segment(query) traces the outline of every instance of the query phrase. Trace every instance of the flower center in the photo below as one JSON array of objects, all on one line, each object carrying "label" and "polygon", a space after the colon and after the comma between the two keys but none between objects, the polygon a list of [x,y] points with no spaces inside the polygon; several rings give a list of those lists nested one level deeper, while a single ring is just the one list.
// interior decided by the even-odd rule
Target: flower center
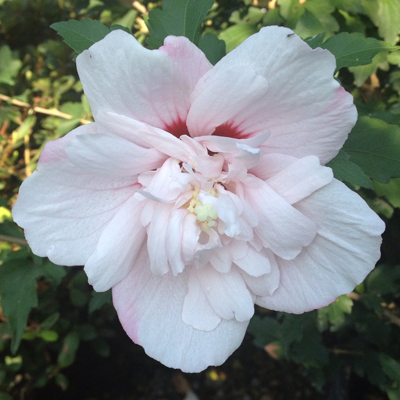
[{"label": "flower center", "polygon": [[[216,210],[213,209],[211,204],[203,204],[198,197],[200,191],[199,187],[195,187],[193,191],[191,200],[187,203],[185,205],[188,211],[195,215],[199,224],[203,231],[208,232],[210,227],[213,227],[217,225],[218,214]],[[213,187],[209,193],[216,198],[216,192]]]}]

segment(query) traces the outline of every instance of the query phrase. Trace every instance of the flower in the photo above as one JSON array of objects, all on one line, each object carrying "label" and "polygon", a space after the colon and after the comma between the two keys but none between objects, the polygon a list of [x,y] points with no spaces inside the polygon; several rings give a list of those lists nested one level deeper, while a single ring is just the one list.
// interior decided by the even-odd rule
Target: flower
[{"label": "flower", "polygon": [[364,279],[380,256],[381,234],[385,225],[359,196],[333,177],[331,169],[323,166],[337,154],[358,117],[351,96],[333,78],[335,59],[327,50],[311,48],[288,28],[266,27],[248,39],[213,67],[199,49],[185,38],[169,36],[159,50],[146,50],[130,35],[117,29],[77,57],[77,65],[82,84],[91,106],[95,122],[75,129],[64,137],[46,144],[35,172],[22,185],[13,212],[15,221],[22,227],[34,253],[64,266],[83,265],[90,281],[96,291],[113,290],[113,301],[121,322],[128,335],[150,355],[168,366],[191,372],[200,371],[210,365],[220,365],[240,345],[256,304],[273,310],[300,313],[328,305],[338,296],[349,292]]}]

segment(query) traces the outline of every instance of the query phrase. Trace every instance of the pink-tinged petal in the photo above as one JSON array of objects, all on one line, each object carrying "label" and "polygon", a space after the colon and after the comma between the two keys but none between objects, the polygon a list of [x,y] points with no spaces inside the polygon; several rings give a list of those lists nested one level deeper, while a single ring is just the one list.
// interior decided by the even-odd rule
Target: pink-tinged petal
[{"label": "pink-tinged petal", "polygon": [[166,255],[172,272],[175,276],[183,271],[185,267],[184,263],[182,259],[182,253],[181,249],[182,245],[183,225],[184,219],[188,213],[188,211],[184,209],[177,209],[171,213],[168,224],[167,228],[166,243]]},{"label": "pink-tinged petal", "polygon": [[246,256],[240,259],[235,259],[235,264],[244,271],[248,274],[255,277],[259,277],[262,275],[267,274],[271,271],[271,267],[270,263],[269,258],[265,256],[262,252],[258,252],[250,246],[248,246],[248,250]]},{"label": "pink-tinged petal", "polygon": [[144,205],[144,202],[138,202],[133,196],[123,204],[115,216],[102,232],[95,250],[85,264],[85,271],[88,277],[90,283],[96,291],[100,292],[108,290],[123,279],[134,265],[141,247],[145,241],[146,235],[146,229],[138,222]]},{"label": "pink-tinged petal", "polygon": [[222,246],[224,247],[219,248],[214,251],[210,260],[210,263],[213,267],[217,271],[221,273],[227,273],[230,271],[232,263],[232,258],[230,254],[230,252],[227,246]]},{"label": "pink-tinged petal", "polygon": [[149,149],[138,146],[133,143],[115,135],[107,133],[93,133],[95,134],[77,135],[66,147],[66,153],[70,161],[77,166],[94,174],[121,176],[132,176],[160,167],[166,158],[166,155],[161,153],[155,149]]},{"label": "pink-tinged petal", "polygon": [[[197,84],[191,96],[192,104],[187,117],[187,126],[192,137],[210,135],[214,132],[217,127],[225,123],[243,110],[256,104],[261,101],[266,94],[268,87],[268,82],[264,77],[258,74],[250,67],[237,66],[231,67],[226,66],[226,69],[220,68],[216,71],[212,70],[202,77]],[[235,133],[241,130],[240,124],[232,126],[230,137],[236,137]]]},{"label": "pink-tinged petal", "polygon": [[320,165],[319,160],[316,156],[308,156],[298,160],[275,175],[267,180],[266,183],[290,204],[293,204],[308,196],[317,190],[325,186],[331,182],[333,178],[333,173],[331,169]]},{"label": "pink-tinged petal", "polygon": [[262,154],[259,161],[257,165],[248,170],[249,172],[259,178],[265,181],[274,176],[298,160],[296,157],[290,156],[283,154],[266,153],[268,154]]},{"label": "pink-tinged petal", "polygon": [[341,295],[351,292],[355,286],[361,283],[367,275],[374,267],[380,256],[381,235],[384,229],[384,224],[380,219],[359,196],[337,180],[333,182],[296,204],[297,208],[315,222],[318,228],[317,235],[313,242],[300,253],[294,260],[288,261],[277,258],[281,276],[279,287],[272,296],[257,298],[257,304],[270,309],[295,313],[300,313],[325,306]]},{"label": "pink-tinged petal", "polygon": [[114,134],[134,143],[139,146],[147,148],[153,148],[164,154],[182,161],[190,163],[193,155],[197,155],[195,151],[189,144],[185,143],[169,133],[161,129],[156,128],[123,115],[108,112],[100,114],[96,120],[101,129]]},{"label": "pink-tinged petal", "polygon": [[240,271],[246,284],[252,293],[256,296],[269,296],[273,294],[279,286],[280,280],[280,273],[278,265],[275,258],[273,254],[270,250],[263,249],[262,252],[263,255],[268,258],[270,267],[270,271],[267,273],[258,277],[249,274],[242,270]]},{"label": "pink-tinged petal", "polygon": [[194,167],[197,172],[201,173],[201,174],[205,179],[214,178],[218,177],[221,173],[224,162],[224,158],[219,154],[214,154],[213,156],[205,155],[198,156],[194,157],[195,164]]},{"label": "pink-tinged petal", "polygon": [[[165,41],[165,45],[159,50],[147,50],[131,35],[120,30],[116,30],[107,35],[104,39],[96,43],[77,57],[77,68],[86,95],[90,103],[95,121],[102,112],[115,112],[162,129],[176,125],[181,121],[185,121],[187,113],[190,107],[190,95],[199,79],[212,67],[202,52],[185,37],[168,37]],[[184,132],[170,132],[179,136]]]},{"label": "pink-tinged petal", "polygon": [[[259,101],[248,104],[224,124],[228,127],[240,127],[239,132],[235,132],[236,136],[245,137],[270,130],[271,135],[265,145],[265,151],[292,155],[299,158],[309,155],[317,155],[323,165],[335,156],[341,148],[357,119],[357,113],[350,94],[345,91],[333,77],[336,65],[334,56],[328,51],[318,48],[313,50],[290,29],[280,27],[270,26],[261,29],[259,33],[253,35],[226,56],[209,72],[202,77],[198,84],[237,66],[244,71],[251,69],[268,81],[268,90]],[[244,91],[242,96],[237,97],[244,97],[248,93]]]},{"label": "pink-tinged petal", "polygon": [[189,271],[190,276],[188,282],[188,292],[185,298],[183,306],[182,318],[185,323],[196,329],[209,332],[214,330],[218,326],[221,321],[221,317],[217,315],[213,308],[211,306],[203,290],[197,277],[196,270]]},{"label": "pink-tinged petal", "polygon": [[152,273],[158,276],[161,276],[167,273],[169,269],[168,261],[166,251],[166,237],[170,214],[172,210],[173,205],[159,203],[155,208],[151,222],[148,227],[148,237],[147,244],[150,261],[150,268]]},{"label": "pink-tinged petal", "polygon": [[198,243],[197,241],[194,254],[195,268],[203,268],[210,260],[215,250],[224,246],[221,243],[220,237],[217,232],[213,229],[209,229],[208,233],[202,232],[200,233]]},{"label": "pink-tinged petal", "polygon": [[168,158],[164,163],[154,174],[147,186],[146,181],[142,180],[140,175],[138,180],[142,185],[146,185],[145,191],[149,193],[153,196],[162,200],[166,202],[170,202],[177,199],[181,193],[181,191],[179,187],[172,188],[173,181],[177,179],[173,176],[181,173],[179,163],[177,159]]},{"label": "pink-tinged petal", "polygon": [[41,156],[36,170],[21,186],[18,199],[13,209],[14,221],[25,230],[25,235],[34,253],[40,256],[47,256],[56,264],[72,266],[84,264],[95,249],[102,232],[124,204],[138,190],[134,177],[126,176],[96,175],[71,163],[66,154],[65,147],[79,135],[91,134],[96,131],[96,124],[90,124],[76,129],[63,138],[46,144]]},{"label": "pink-tinged petal", "polygon": [[316,234],[316,224],[310,219],[292,206],[265,183],[259,179],[249,175],[244,184],[244,198],[257,215],[260,223],[254,229],[265,247],[270,249],[279,256],[285,259],[293,259],[299,254],[304,246],[308,246],[312,241]]},{"label": "pink-tinged petal", "polygon": [[227,273],[219,273],[209,264],[197,271],[197,277],[206,296],[215,312],[223,319],[235,319],[242,322],[247,321],[251,318],[254,313],[254,307],[253,300],[247,288],[241,275],[236,269],[232,269]]},{"label": "pink-tinged petal", "polygon": [[182,258],[185,264],[193,260],[196,248],[199,238],[201,231],[196,222],[197,220],[196,216],[188,212],[183,221],[182,244]]},{"label": "pink-tinged petal", "polygon": [[182,320],[183,305],[188,291],[189,272],[187,270],[175,277],[170,273],[160,277],[152,275],[150,271],[147,250],[143,249],[134,267],[126,278],[113,288],[113,302],[123,327],[133,341],[143,346],[148,355],[158,360],[168,367],[178,368],[186,372],[199,372],[211,365],[221,365],[242,342],[248,323],[234,320],[224,320],[213,330],[209,332],[192,328]]}]

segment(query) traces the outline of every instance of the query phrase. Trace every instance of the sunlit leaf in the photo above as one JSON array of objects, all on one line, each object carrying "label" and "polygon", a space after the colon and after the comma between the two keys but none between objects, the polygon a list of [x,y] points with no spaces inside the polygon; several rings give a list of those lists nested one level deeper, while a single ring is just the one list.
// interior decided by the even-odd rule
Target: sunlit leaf
[{"label": "sunlit leaf", "polygon": [[234,49],[246,39],[250,36],[258,31],[257,25],[251,24],[239,24],[230,27],[224,31],[223,30],[219,36],[219,38],[225,41],[226,45],[226,51],[228,52]]},{"label": "sunlit leaf", "polygon": [[163,45],[164,40],[168,35],[183,36],[187,37],[190,41],[197,45],[201,36],[200,27],[204,19],[214,2],[214,0],[164,0],[162,6],[162,10],[158,9],[150,10],[147,22],[149,26],[149,35],[147,42],[151,48],[158,48]]}]

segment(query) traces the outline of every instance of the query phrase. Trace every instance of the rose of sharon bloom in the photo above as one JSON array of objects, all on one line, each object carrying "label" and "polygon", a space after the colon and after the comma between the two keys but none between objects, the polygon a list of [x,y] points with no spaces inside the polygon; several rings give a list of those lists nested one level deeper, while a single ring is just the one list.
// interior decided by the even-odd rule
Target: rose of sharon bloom
[{"label": "rose of sharon bloom", "polygon": [[223,363],[241,342],[254,311],[254,304],[274,310],[301,313],[328,305],[338,296],[349,292],[365,278],[379,258],[383,223],[359,196],[333,177],[331,169],[323,166],[337,154],[358,117],[351,96],[333,78],[335,59],[329,51],[311,48],[288,28],[266,27],[231,52],[213,67],[202,52],[186,38],[169,36],[159,50],[146,50],[130,35],[117,29],[77,57],[77,66],[83,87],[92,108],[95,122],[75,129],[64,137],[46,144],[35,172],[23,184],[13,211],[15,221],[23,228],[34,253],[64,266],[84,265],[90,283],[97,292],[113,288],[113,302],[126,333],[151,356],[168,366],[193,373]]}]

